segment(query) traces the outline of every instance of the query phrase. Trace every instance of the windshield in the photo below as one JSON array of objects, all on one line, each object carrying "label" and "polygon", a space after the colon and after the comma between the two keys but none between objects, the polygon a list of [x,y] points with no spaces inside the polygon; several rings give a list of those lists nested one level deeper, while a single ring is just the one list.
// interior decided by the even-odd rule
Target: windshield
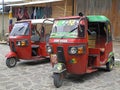
[{"label": "windshield", "polygon": [[16,23],[13,28],[10,34],[10,36],[15,36],[28,35],[29,33],[29,23],[27,22],[24,22],[20,23]]},{"label": "windshield", "polygon": [[56,20],[54,23],[52,30],[51,36],[49,37],[54,38],[52,37],[56,38],[54,37],[59,38],[60,38],[64,36],[64,38],[69,38],[67,37],[72,38],[73,38],[77,37],[78,33],[77,28],[78,30],[79,19],[68,19],[66,20]]}]

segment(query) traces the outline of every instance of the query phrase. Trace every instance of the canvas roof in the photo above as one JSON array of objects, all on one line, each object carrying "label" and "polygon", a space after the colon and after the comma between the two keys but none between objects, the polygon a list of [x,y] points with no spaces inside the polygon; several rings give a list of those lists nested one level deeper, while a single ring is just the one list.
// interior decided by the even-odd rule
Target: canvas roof
[{"label": "canvas roof", "polygon": [[102,15],[91,15],[87,16],[87,17],[90,23],[91,22],[106,22],[110,20],[106,17]]}]

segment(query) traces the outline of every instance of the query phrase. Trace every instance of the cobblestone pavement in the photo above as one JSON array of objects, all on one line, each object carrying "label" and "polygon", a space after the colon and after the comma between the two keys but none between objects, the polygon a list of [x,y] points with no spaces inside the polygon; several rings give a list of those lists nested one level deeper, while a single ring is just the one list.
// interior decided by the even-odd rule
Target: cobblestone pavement
[{"label": "cobblestone pavement", "polygon": [[[106,72],[106,71],[102,69],[96,72],[90,74],[86,74],[81,76],[77,76],[71,75],[66,79],[65,79],[63,84],[62,87],[58,88],[55,88],[53,84],[52,74],[51,70],[51,66],[50,63],[47,62],[47,63],[39,61],[40,62],[28,62],[22,61],[24,62],[19,62],[16,66],[16,67],[9,69],[5,64],[5,54],[9,51],[9,47],[6,45],[0,45],[0,90],[120,90],[120,62],[118,61],[116,61],[116,64],[114,70],[110,72]],[[114,50],[116,59],[119,60],[120,52],[120,43],[116,42],[114,42]]]}]

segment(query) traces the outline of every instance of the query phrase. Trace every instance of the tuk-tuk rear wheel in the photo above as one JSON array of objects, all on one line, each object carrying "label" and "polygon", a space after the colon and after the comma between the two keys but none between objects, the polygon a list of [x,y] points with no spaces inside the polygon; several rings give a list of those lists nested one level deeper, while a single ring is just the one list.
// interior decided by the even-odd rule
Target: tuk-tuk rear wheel
[{"label": "tuk-tuk rear wheel", "polygon": [[17,62],[16,58],[14,57],[10,58],[7,58],[6,61],[6,65],[10,68],[15,67],[15,66]]},{"label": "tuk-tuk rear wheel", "polygon": [[111,71],[113,69],[114,63],[114,59],[112,57],[109,62],[106,63],[106,67],[107,71]]},{"label": "tuk-tuk rear wheel", "polygon": [[62,86],[63,80],[63,73],[54,73],[53,76],[54,80],[54,84],[56,88],[60,88],[58,87]]}]

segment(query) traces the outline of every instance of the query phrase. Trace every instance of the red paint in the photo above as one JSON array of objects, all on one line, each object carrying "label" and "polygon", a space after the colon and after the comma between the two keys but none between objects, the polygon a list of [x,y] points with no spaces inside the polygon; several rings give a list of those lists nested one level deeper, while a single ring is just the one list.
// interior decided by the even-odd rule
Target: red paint
[{"label": "red paint", "polygon": [[[65,59],[66,61],[65,65],[66,65],[67,72],[74,74],[79,74],[90,73],[95,71],[97,70],[92,68],[94,67],[99,67],[106,63],[108,59],[109,53],[113,51],[112,46],[112,42],[113,41],[109,42],[106,40],[103,39],[106,37],[100,38],[99,39],[99,43],[97,38],[95,42],[95,47],[93,48],[89,48],[88,45],[88,30],[87,32],[88,28],[88,23],[87,19],[84,18],[86,17],[82,17],[83,21],[80,22],[80,24],[85,25],[85,36],[83,38],[77,37],[79,38],[61,38],[63,39],[57,38],[51,38],[50,37],[49,42],[53,49],[53,53],[51,54],[57,54],[57,47],[61,46],[62,47],[63,47]],[[71,46],[81,46],[79,45],[84,45],[85,47],[85,52],[84,54],[76,55],[72,55],[68,54],[68,48]],[[68,17],[56,19],[56,20],[71,19],[78,19],[81,17],[76,16],[72,16],[74,17]],[[70,63],[71,58],[72,59],[75,59],[77,63]],[[53,61],[52,63],[51,61],[52,65],[54,65]]]},{"label": "red paint", "polygon": [[[19,21],[16,23],[27,22],[29,23],[29,29],[30,27],[29,34],[27,35],[20,35],[22,36],[18,35],[14,36],[14,35],[9,37],[10,46],[10,50],[11,50],[6,56],[7,58],[12,57],[17,57],[18,59],[31,60],[40,60],[49,56],[47,52],[46,51],[46,41],[45,40],[43,41],[33,42],[32,44],[31,38],[32,32],[31,34],[32,30],[32,24],[30,20],[26,20],[22,21]],[[22,41],[23,40],[27,40],[27,42],[28,42],[26,46],[19,46],[17,45],[17,41]],[[39,47],[35,49],[35,52],[38,54],[36,55],[32,55],[33,49],[32,47],[33,45]],[[13,48],[12,43],[14,43],[15,52],[14,50],[13,52]]]},{"label": "red paint", "polygon": [[10,52],[5,56],[6,58],[17,57],[16,53],[14,52]]}]

